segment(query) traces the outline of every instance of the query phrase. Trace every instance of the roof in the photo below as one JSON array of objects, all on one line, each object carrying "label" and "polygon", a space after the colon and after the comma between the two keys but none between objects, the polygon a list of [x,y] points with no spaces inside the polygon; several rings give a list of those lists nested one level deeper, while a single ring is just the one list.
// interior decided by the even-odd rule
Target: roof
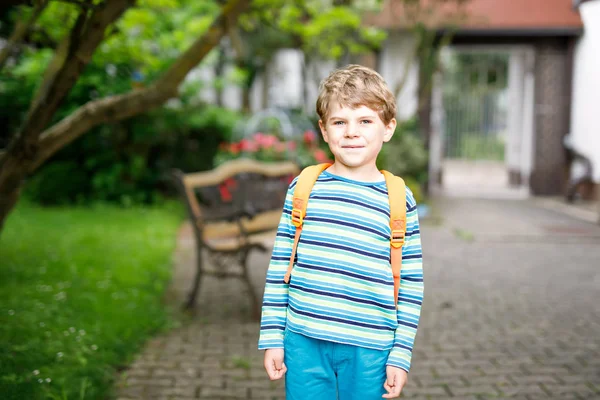
[{"label": "roof", "polygon": [[460,27],[459,31],[467,31],[472,30],[482,32],[488,31],[501,32],[580,32],[584,26],[573,0],[467,0],[459,7],[455,1],[446,1],[442,5],[440,0],[420,0],[423,9],[429,9],[433,13],[420,12],[418,19],[412,11],[403,6],[403,0],[385,0],[381,12],[368,16],[366,22],[370,25],[389,29],[409,27],[415,19],[426,22],[429,27],[443,28],[455,25]]}]

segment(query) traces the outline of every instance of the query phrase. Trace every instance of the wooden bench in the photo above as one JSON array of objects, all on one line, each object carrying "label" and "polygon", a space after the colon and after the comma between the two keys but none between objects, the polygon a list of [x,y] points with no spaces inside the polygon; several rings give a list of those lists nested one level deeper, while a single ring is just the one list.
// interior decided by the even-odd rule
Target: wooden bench
[{"label": "wooden bench", "polygon": [[[173,170],[172,175],[181,197],[185,204],[192,224],[196,242],[196,274],[185,307],[193,308],[199,291],[203,275],[212,275],[221,278],[235,277],[243,280],[248,288],[254,319],[259,318],[261,297],[255,292],[249,279],[248,260],[250,252],[254,250],[267,251],[271,247],[264,244],[274,240],[288,186],[292,180],[299,172],[298,166],[291,162],[269,163],[246,159],[239,159],[225,163],[211,171],[185,174],[179,170]],[[204,265],[203,254],[208,255],[209,265]]]}]

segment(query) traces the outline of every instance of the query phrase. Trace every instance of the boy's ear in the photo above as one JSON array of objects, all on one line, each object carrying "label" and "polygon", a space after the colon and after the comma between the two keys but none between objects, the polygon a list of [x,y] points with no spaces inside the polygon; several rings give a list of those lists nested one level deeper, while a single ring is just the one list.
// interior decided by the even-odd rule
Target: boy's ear
[{"label": "boy's ear", "polygon": [[384,140],[383,141],[388,143],[391,139],[395,131],[397,124],[396,118],[392,118],[389,123],[385,126]]},{"label": "boy's ear", "polygon": [[318,122],[320,130],[321,130],[322,135],[325,142],[328,143],[328,136],[327,132],[325,128],[322,120],[319,120]]}]

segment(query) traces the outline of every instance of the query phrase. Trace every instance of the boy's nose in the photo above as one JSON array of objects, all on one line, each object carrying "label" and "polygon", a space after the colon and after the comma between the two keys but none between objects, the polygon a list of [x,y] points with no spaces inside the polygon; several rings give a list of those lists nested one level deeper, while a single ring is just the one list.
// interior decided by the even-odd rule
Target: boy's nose
[{"label": "boy's nose", "polygon": [[355,137],[359,135],[359,130],[357,125],[353,124],[348,124],[347,128],[345,132],[345,136],[348,137]]}]

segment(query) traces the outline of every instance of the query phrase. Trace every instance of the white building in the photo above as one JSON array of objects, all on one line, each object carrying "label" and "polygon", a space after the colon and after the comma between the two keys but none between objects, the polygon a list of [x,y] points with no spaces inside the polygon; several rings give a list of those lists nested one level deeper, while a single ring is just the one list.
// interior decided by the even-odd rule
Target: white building
[{"label": "white building", "polygon": [[584,34],[579,38],[575,50],[573,75],[573,89],[571,109],[571,131],[575,147],[592,161],[593,169],[593,178],[596,185],[600,185],[600,42],[600,0],[576,0],[575,4],[578,8],[584,25]]},{"label": "white building", "polygon": [[[468,18],[462,22],[445,54],[446,61],[469,57],[472,63],[483,65],[483,87],[485,94],[481,95],[481,79],[464,87],[450,71],[451,61],[446,62],[430,95],[433,101],[431,112],[431,126],[428,132],[432,182],[447,186],[455,181],[465,183],[461,189],[490,186],[490,190],[509,188],[519,195],[562,195],[567,187],[568,162],[563,140],[566,134],[571,133],[575,147],[593,161],[595,182],[600,184],[600,134],[596,117],[600,106],[600,0],[550,0],[470,0],[465,7]],[[258,111],[266,105],[301,108],[313,114],[319,82],[336,66],[332,61],[304,65],[302,52],[291,49],[280,52],[268,69],[269,79],[266,86],[261,76],[252,88],[252,111]],[[387,0],[380,14],[369,17],[366,22],[387,30],[388,37],[380,52],[370,59],[370,64],[380,72],[393,90],[404,77],[406,81],[397,99],[400,120],[415,115],[419,102],[417,97],[419,66],[417,62],[406,62],[413,54],[415,41],[401,15],[394,11],[400,0]],[[225,91],[224,104],[239,109],[240,89],[231,87]],[[448,98],[447,88],[453,86],[463,91],[456,101],[458,112]],[[463,174],[454,180],[452,168],[457,165],[472,173],[468,181]],[[443,36],[443,22],[449,18],[445,14],[436,21],[439,36]]]}]

